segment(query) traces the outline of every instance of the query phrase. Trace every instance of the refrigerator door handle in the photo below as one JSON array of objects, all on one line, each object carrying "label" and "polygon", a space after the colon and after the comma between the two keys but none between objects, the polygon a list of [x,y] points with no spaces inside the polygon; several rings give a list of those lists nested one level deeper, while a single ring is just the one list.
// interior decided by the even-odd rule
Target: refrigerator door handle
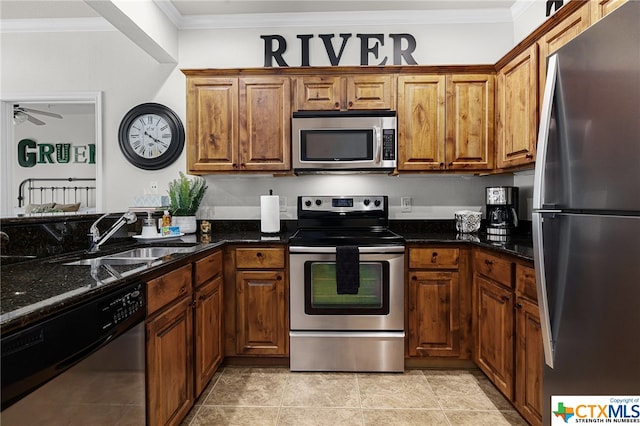
[{"label": "refrigerator door handle", "polygon": [[541,213],[534,213],[532,215],[532,227],[535,267],[539,312],[545,362],[549,367],[554,368],[554,348],[550,314],[548,302],[544,252],[544,245],[542,227],[543,218]]},{"label": "refrigerator door handle", "polygon": [[533,206],[534,211],[543,208],[544,202],[544,178],[546,167],[549,135],[551,123],[551,118],[557,74],[557,56],[553,55],[548,58],[548,66],[544,94],[538,135],[536,163],[534,175]]}]

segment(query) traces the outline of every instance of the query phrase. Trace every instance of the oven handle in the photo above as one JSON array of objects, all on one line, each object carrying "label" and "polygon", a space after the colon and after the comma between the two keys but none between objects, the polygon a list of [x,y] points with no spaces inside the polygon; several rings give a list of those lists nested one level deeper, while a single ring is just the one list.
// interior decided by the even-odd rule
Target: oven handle
[{"label": "oven handle", "polygon": [[319,331],[298,331],[290,330],[289,335],[293,337],[320,338],[324,337],[341,338],[351,338],[355,337],[366,338],[374,337],[379,338],[405,338],[405,332],[401,330],[395,331],[329,331],[325,330]]},{"label": "oven handle", "polygon": [[[358,247],[360,254],[375,253],[404,253],[406,247],[402,246],[364,246]],[[336,253],[336,246],[320,246],[316,247],[306,246],[292,246],[288,249],[290,253]]]}]

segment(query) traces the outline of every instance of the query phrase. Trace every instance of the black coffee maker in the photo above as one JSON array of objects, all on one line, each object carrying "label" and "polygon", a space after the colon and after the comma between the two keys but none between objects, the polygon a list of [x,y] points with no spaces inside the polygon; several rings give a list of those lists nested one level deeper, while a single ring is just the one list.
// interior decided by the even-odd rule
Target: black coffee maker
[{"label": "black coffee maker", "polygon": [[486,212],[487,226],[486,231],[488,236],[508,236],[518,225],[518,188],[509,186],[502,186],[498,187],[486,187]]}]

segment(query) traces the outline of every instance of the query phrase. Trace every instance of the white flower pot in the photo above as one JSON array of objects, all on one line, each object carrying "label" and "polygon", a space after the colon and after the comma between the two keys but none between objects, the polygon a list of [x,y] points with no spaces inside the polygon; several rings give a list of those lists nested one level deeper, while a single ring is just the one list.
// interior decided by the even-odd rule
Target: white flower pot
[{"label": "white flower pot", "polygon": [[196,216],[172,216],[172,226],[177,226],[180,228],[180,232],[187,234],[196,232],[197,228]]}]

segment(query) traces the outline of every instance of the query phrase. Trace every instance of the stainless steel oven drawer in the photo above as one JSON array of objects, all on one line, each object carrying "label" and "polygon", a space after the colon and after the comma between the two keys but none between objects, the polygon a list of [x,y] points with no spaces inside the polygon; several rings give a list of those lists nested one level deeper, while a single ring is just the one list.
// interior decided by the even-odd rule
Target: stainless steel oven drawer
[{"label": "stainless steel oven drawer", "polygon": [[290,371],[343,371],[366,372],[404,372],[404,332],[306,332],[290,331]]}]

